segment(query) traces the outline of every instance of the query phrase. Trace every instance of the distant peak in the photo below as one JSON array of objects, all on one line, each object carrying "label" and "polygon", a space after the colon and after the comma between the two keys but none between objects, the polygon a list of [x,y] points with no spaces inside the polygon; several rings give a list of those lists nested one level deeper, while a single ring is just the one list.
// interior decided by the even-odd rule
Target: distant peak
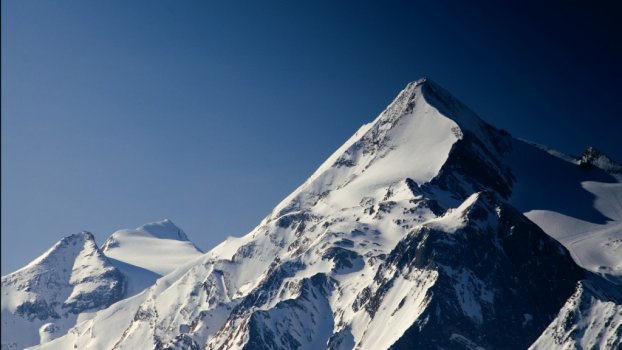
[{"label": "distant peak", "polygon": [[189,240],[187,236],[184,231],[177,226],[169,219],[165,219],[163,220],[145,224],[136,229],[138,230],[146,232],[157,238],[169,239],[173,239],[185,241]]},{"label": "distant peak", "polygon": [[165,219],[145,224],[135,229],[124,229],[114,232],[106,241],[103,246],[103,250],[107,251],[118,246],[118,240],[122,237],[130,237],[134,236],[139,237],[146,237],[160,239],[167,239],[181,241],[190,241],[185,232],[168,219]]},{"label": "distant peak", "polygon": [[60,259],[71,263],[71,265],[81,252],[86,251],[89,255],[93,254],[99,256],[101,252],[95,241],[93,234],[87,231],[84,231],[67,236],[58,241],[44,253],[24,267],[17,271],[42,264],[46,264],[50,263],[54,264]]},{"label": "distant peak", "polygon": [[587,169],[594,168],[598,168],[612,175],[618,176],[622,176],[622,165],[621,165],[605,154],[601,151],[591,146],[586,148],[582,156],[579,160],[579,165]]},{"label": "distant peak", "polygon": [[594,147],[590,146],[585,149],[583,154],[581,158],[582,161],[587,162],[593,161],[597,159],[602,158],[606,159],[613,163],[617,163],[607,155],[600,150]]},{"label": "distant peak", "polygon": [[90,241],[94,240],[94,236],[91,232],[87,231],[81,231],[83,232],[78,232],[80,233],[73,234],[65,238],[66,239],[78,239],[86,241]]},{"label": "distant peak", "polygon": [[74,245],[79,244],[83,245],[88,242],[95,243],[94,235],[90,232],[86,231],[82,231],[82,232],[70,235],[65,237],[56,243],[51,249],[57,248],[61,248],[68,245]]}]

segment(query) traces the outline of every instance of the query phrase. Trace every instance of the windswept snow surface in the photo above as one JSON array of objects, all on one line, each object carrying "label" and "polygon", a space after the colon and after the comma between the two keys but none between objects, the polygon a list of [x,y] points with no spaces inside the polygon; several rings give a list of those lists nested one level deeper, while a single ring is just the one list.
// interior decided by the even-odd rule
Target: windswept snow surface
[{"label": "windswept snow surface", "polygon": [[184,232],[169,220],[165,220],[144,225],[135,229],[125,229],[114,232],[104,244],[102,249],[105,255],[110,259],[111,263],[121,270],[124,275],[128,276],[128,295],[133,295],[143,290],[153,284],[157,278],[165,275],[199,257],[203,254],[188,238]]},{"label": "windswept snow surface", "polygon": [[[574,299],[586,300],[578,311],[583,319],[575,328],[584,329],[597,348],[606,349],[612,334],[620,334],[621,320],[615,316],[606,324],[596,324],[600,315],[616,315],[619,300],[611,296],[620,268],[615,222],[620,222],[619,181],[601,168],[581,166],[579,161],[513,138],[489,125],[437,85],[425,79],[409,84],[375,121],[362,127],[298,188],[282,201],[254,230],[242,237],[231,237],[204,255],[197,255],[174,270],[165,270],[160,249],[185,243],[181,235],[158,235],[148,228],[116,232],[103,248],[108,257],[165,276],[142,292],[102,310],[61,337],[40,345],[36,349],[283,349],[411,349],[525,349],[537,341],[553,349],[567,346],[547,339],[545,332],[568,335],[556,325]],[[610,243],[611,253],[598,255],[599,245]],[[577,286],[589,285],[591,293],[577,296]],[[133,254],[136,247],[159,247]],[[564,239],[571,227],[574,236]],[[598,274],[593,276],[577,264]]]}]

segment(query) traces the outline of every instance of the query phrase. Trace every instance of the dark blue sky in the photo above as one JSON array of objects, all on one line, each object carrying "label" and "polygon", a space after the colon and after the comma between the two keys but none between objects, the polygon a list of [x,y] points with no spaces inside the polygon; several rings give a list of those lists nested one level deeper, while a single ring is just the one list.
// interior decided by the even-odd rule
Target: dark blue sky
[{"label": "dark blue sky", "polygon": [[618,160],[622,160],[621,31],[616,23],[622,14],[612,1],[580,3],[507,2],[502,8],[493,2],[439,1],[342,1],[60,1],[5,0],[2,9],[2,274],[22,266],[63,236],[83,230],[93,231],[100,242],[116,229],[132,227],[167,217],[182,227],[199,246],[207,250],[228,236],[246,234],[362,124],[372,120],[408,82],[426,75],[442,85],[489,122],[518,136],[548,145],[568,153],[579,154],[587,144],[598,147]]}]

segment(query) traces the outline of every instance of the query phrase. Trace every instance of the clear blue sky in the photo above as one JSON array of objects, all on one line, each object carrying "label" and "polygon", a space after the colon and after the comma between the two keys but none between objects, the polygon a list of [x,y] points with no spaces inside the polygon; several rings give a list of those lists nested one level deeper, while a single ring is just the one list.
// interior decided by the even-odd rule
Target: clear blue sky
[{"label": "clear blue sky", "polygon": [[494,2],[374,1],[53,1],[5,0],[2,9],[2,275],[23,266],[65,235],[89,229],[101,242],[113,231],[165,218],[175,221],[202,249],[209,249],[229,235],[245,235],[362,124],[372,120],[408,82],[426,75],[447,88],[489,122],[518,136],[542,143],[575,155],[592,144],[622,161],[621,44],[620,27],[615,24],[622,13],[610,1],[594,7],[567,4],[562,7],[533,2],[494,7]]}]

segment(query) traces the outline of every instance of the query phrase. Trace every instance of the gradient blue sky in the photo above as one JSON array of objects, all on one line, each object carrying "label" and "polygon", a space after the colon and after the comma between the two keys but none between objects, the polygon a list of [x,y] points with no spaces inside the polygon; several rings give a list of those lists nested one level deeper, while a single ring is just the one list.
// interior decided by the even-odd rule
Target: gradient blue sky
[{"label": "gradient blue sky", "polygon": [[445,87],[489,122],[518,136],[540,142],[571,154],[578,154],[589,144],[622,161],[621,44],[620,27],[615,24],[622,13],[608,1],[594,7],[563,2],[563,6],[533,2],[509,2],[503,7],[491,6],[497,2],[401,1],[64,1],[5,0],[2,9],[2,275],[23,266],[62,237],[85,229],[93,232],[100,243],[113,231],[165,218],[173,219],[201,247],[207,250],[230,235],[246,234],[362,124],[372,120],[408,82],[426,75]]}]

